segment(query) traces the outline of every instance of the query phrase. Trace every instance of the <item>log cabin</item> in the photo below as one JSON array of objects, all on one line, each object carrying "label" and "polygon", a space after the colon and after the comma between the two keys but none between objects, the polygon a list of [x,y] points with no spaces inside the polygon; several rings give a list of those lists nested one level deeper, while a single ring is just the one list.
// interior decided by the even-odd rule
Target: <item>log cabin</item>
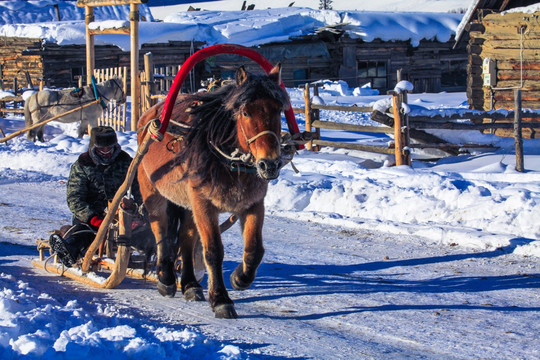
[{"label": "log cabin", "polygon": [[[345,21],[330,24],[319,21],[320,15],[307,22],[311,28],[298,30],[291,26],[281,38],[246,44],[260,52],[272,62],[282,61],[283,67],[283,79],[286,86],[293,87],[304,83],[325,79],[346,81],[350,88],[367,84],[383,93],[395,86],[397,79],[397,70],[401,68],[403,78],[412,82],[417,92],[464,91],[466,84],[466,69],[467,61],[466,44],[459,45],[453,49],[455,28],[461,18],[460,14],[407,13],[399,14],[379,12],[334,12]],[[74,86],[77,82],[77,77],[85,74],[85,52],[84,37],[82,43],[62,44],[48,37],[32,38],[4,34],[0,41],[0,64],[4,87],[12,87],[12,79],[16,77],[20,85],[25,84],[24,72],[28,71],[33,79],[44,79],[49,85],[61,87]],[[161,35],[159,41],[145,40],[159,24],[147,22],[140,22],[141,43],[139,64],[143,64],[143,55],[148,52],[152,53],[155,67],[179,65],[195,50],[211,44],[203,39],[196,39],[197,34],[204,34],[206,30],[199,22],[197,12],[193,12],[190,16],[192,22],[201,28],[193,39],[182,38],[179,31],[165,41]],[[229,78],[239,65],[244,63],[253,68],[257,66],[233,55],[221,55],[196,66],[194,84],[209,77]],[[95,45],[95,58],[96,68],[129,66],[129,50],[123,50],[112,42],[106,45],[101,41]],[[366,33],[364,23],[378,24],[377,31],[371,25]],[[293,9],[293,20],[299,14],[304,14],[301,9]],[[244,44],[236,38],[230,37],[224,41]],[[207,12],[202,12],[201,21],[209,16]],[[241,12],[236,12],[231,18],[242,17]],[[398,24],[402,28],[392,28],[388,23]],[[211,30],[219,31],[215,25]],[[269,24],[277,28],[283,26]],[[435,22],[438,27],[430,26]],[[414,31],[406,27],[415,27]]]},{"label": "log cabin", "polygon": [[[540,109],[540,2],[527,0],[476,0],[470,6],[456,32],[456,44],[467,43],[468,58],[467,75],[467,97],[470,108],[475,110],[514,109],[514,90],[521,89],[522,109]],[[524,128],[524,137],[534,138],[536,134],[533,130]],[[500,129],[495,134],[505,136],[512,136],[511,131]],[[528,118],[524,114],[524,121],[534,121]],[[462,37],[469,36],[468,41]],[[491,121],[487,118],[484,122]]]}]

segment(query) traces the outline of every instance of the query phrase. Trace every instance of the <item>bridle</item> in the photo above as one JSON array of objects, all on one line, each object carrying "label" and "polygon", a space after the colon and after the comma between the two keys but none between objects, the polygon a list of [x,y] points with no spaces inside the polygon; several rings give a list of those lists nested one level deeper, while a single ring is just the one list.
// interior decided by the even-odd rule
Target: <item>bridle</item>
[{"label": "bridle", "polygon": [[240,128],[248,147],[248,152],[246,153],[237,147],[228,155],[215,144],[210,141],[212,146],[220,155],[226,159],[231,170],[235,171],[256,172],[255,157],[251,150],[251,145],[259,138],[266,135],[272,135],[280,146],[278,149],[278,156],[281,156],[281,139],[274,131],[268,130],[262,131],[249,139],[241,123]]}]

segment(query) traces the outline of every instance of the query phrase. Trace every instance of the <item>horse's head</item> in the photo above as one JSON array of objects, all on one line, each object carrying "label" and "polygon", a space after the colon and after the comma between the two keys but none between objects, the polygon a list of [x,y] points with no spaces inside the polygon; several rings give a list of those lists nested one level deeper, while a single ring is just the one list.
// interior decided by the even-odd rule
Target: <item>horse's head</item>
[{"label": "horse's head", "polygon": [[281,132],[281,113],[289,104],[288,96],[285,90],[280,87],[281,79],[281,64],[277,64],[268,75],[259,76],[247,73],[242,66],[236,73],[236,90],[225,106],[233,111],[236,122],[239,149],[244,152],[251,154],[254,165],[262,178],[269,180],[277,178],[283,165],[280,152],[281,146],[280,136]]},{"label": "horse's head", "polygon": [[121,79],[116,77],[114,77],[102,83],[104,90],[102,91],[107,93],[102,95],[102,96],[107,98],[108,101],[113,100],[121,104],[126,102],[126,95],[123,89],[123,83]]}]

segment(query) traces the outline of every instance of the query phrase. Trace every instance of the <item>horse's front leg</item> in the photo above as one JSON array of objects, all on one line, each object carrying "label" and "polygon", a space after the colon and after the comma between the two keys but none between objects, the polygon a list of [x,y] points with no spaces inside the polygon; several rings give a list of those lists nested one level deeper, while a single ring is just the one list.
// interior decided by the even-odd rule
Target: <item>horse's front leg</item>
[{"label": "horse's front leg", "polygon": [[217,318],[237,318],[237,314],[234,308],[233,302],[229,296],[224,283],[222,265],[223,265],[224,249],[219,228],[219,215],[218,211],[209,201],[205,199],[194,189],[191,196],[193,211],[193,216],[202,242],[204,257],[208,272],[208,296],[210,304]]},{"label": "horse's front leg", "polygon": [[252,283],[256,276],[257,269],[261,262],[264,254],[264,249],[263,245],[262,232],[264,217],[264,205],[262,200],[243,213],[239,215],[243,231],[244,247],[243,262],[235,269],[230,278],[232,287],[237,290],[246,290]]}]

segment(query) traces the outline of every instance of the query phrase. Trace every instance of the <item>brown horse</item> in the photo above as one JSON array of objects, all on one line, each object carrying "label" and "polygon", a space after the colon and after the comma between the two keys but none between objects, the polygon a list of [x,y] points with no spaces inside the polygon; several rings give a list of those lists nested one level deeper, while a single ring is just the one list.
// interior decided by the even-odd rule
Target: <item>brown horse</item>
[{"label": "brown horse", "polygon": [[[138,179],[157,244],[158,291],[164,296],[174,297],[176,290],[175,260],[179,247],[181,251],[181,288],[186,300],[204,301],[202,288],[195,278],[193,268],[193,249],[199,235],[209,278],[208,298],[217,318],[236,318],[237,314],[225,286],[222,269],[224,250],[220,233],[218,215],[223,212],[235,214],[240,219],[244,241],[243,261],[231,275],[231,285],[238,290],[247,289],[254,280],[264,253],[262,234],[265,197],[269,180],[277,178],[283,165],[280,140],[281,124],[281,112],[289,106],[288,94],[279,86],[281,67],[280,63],[267,75],[248,74],[242,66],[236,73],[235,82],[216,91],[189,95],[180,95],[176,101],[168,128],[163,141],[151,144],[138,169]],[[139,121],[139,143],[144,138],[146,125],[161,114],[163,102],[146,111]]]}]

